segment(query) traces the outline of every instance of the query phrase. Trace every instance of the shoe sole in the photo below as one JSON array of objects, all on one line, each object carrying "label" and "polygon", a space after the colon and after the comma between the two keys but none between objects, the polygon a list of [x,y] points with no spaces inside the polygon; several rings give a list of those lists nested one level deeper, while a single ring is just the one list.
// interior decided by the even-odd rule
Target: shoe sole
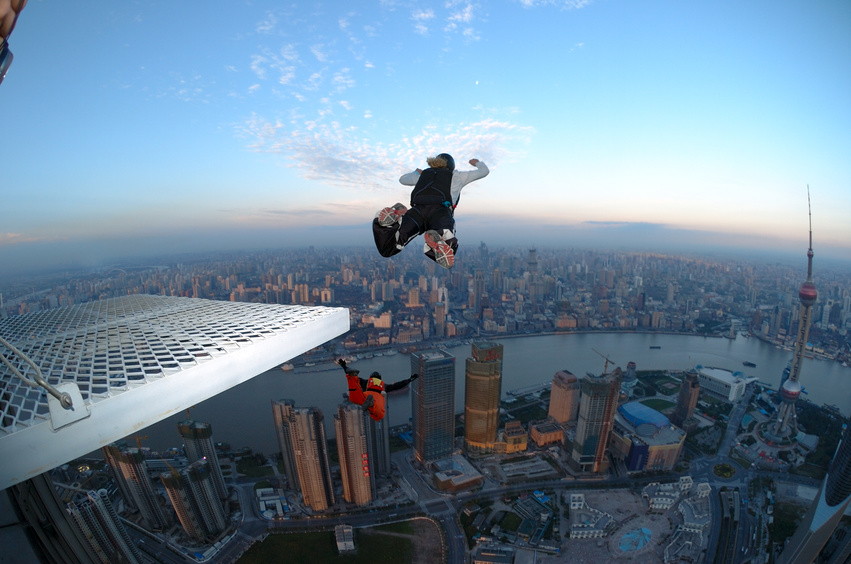
[{"label": "shoe sole", "polygon": [[451,247],[443,239],[440,235],[433,231],[430,231],[425,234],[425,239],[427,246],[433,250],[435,255],[435,262],[442,267],[446,269],[451,269],[454,265],[454,252]]}]

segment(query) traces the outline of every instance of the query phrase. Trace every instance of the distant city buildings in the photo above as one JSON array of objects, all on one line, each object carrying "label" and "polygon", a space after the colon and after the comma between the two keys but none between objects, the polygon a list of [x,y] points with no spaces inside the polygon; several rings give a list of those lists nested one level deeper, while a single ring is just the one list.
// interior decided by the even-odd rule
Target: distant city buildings
[{"label": "distant city buildings", "polygon": [[455,416],[455,357],[444,350],[411,353],[411,371],[420,375],[411,385],[413,449],[417,460],[422,463],[433,462],[450,456],[454,450]]}]

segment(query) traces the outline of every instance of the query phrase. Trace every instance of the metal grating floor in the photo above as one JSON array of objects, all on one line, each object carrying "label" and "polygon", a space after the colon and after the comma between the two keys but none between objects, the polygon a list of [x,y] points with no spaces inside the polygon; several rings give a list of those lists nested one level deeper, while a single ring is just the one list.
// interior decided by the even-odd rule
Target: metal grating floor
[{"label": "metal grating floor", "polygon": [[[0,320],[0,335],[33,361],[49,384],[78,398],[72,409],[63,409],[53,397],[21,380],[5,365],[0,363],[0,490],[119,439],[238,384],[348,331],[348,309],[338,308],[255,304],[148,295],[132,295]],[[34,369],[0,344],[0,351],[25,378],[33,379]]]}]

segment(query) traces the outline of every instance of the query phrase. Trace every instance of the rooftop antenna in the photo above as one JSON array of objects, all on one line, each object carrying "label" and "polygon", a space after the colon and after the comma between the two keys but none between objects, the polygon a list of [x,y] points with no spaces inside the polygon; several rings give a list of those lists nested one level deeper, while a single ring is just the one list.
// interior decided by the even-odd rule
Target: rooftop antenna
[{"label": "rooftop antenna", "polygon": [[810,194],[809,185],[807,185],[808,205],[809,227],[809,245],[807,254],[808,258],[808,272],[807,281],[812,281],[812,259],[814,254],[812,247],[812,220],[811,209]]}]

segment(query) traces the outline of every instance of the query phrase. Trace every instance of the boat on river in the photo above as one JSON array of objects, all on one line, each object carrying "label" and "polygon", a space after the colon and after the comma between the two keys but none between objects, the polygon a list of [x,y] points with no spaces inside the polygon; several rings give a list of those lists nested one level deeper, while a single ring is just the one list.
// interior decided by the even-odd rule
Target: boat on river
[{"label": "boat on river", "polygon": [[752,362],[748,361],[744,361],[742,364],[747,367],[756,367],[756,364]]}]

